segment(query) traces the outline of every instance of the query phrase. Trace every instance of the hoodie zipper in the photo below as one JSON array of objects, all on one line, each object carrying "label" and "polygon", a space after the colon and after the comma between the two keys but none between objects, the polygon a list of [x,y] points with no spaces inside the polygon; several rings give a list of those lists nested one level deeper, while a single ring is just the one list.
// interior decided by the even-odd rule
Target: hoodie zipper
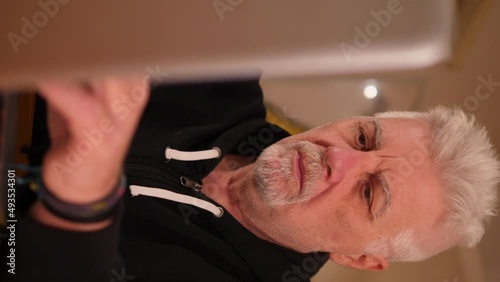
[{"label": "hoodie zipper", "polygon": [[[185,187],[192,189],[197,192],[200,192],[202,188],[202,185],[184,176],[182,176],[178,178],[169,173],[150,166],[146,166],[134,164],[125,164],[125,167],[132,169],[140,170],[145,171],[149,173],[153,173],[157,175],[163,179],[163,180],[167,180],[170,184],[174,184],[176,185],[180,184]],[[178,180],[173,180],[175,179],[180,179]]]},{"label": "hoodie zipper", "polygon": [[181,184],[179,180],[173,180],[178,178],[165,171],[161,170],[158,169],[151,166],[140,165],[134,164],[125,164],[125,167],[128,168],[135,170],[139,170],[144,171],[148,173],[153,173],[160,177],[163,181],[164,180],[172,185],[177,185]]},{"label": "hoodie zipper", "polygon": [[198,192],[202,189],[202,185],[184,176],[181,176],[180,179],[180,184],[184,186],[192,189]]}]

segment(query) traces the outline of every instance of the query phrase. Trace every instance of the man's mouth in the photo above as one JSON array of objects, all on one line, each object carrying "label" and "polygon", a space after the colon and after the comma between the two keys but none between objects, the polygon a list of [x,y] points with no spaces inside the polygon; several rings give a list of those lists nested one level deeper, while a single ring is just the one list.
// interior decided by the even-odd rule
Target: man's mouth
[{"label": "man's mouth", "polygon": [[302,191],[303,187],[304,175],[304,170],[303,159],[299,151],[298,150],[292,159],[293,163],[293,172],[296,177],[298,186],[298,192],[299,196]]}]

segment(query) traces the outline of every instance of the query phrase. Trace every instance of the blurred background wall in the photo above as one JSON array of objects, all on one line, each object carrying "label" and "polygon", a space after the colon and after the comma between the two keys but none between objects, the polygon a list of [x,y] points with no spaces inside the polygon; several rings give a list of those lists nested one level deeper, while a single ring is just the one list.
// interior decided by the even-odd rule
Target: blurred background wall
[{"label": "blurred background wall", "polygon": [[[451,60],[437,66],[417,71],[376,73],[367,73],[354,76],[328,76],[285,79],[263,79],[262,84],[269,107],[305,128],[309,128],[330,121],[355,115],[371,114],[376,111],[395,110],[423,110],[436,105],[457,105],[477,116],[479,122],[487,127],[498,150],[500,146],[500,81],[500,1],[459,1],[461,11],[459,32],[455,46],[455,52]],[[409,282],[500,282],[500,217],[496,216],[479,246],[472,249],[456,248],[443,253],[427,261],[419,263],[394,263],[387,271],[380,273],[365,272],[347,269],[328,263],[312,281],[317,282],[329,281],[344,282],[360,281]],[[491,93],[481,98],[475,94],[476,88],[482,84],[482,79],[497,81],[497,86],[483,87],[482,93]],[[364,87],[371,84],[378,87],[378,95],[372,99],[364,97]]]}]

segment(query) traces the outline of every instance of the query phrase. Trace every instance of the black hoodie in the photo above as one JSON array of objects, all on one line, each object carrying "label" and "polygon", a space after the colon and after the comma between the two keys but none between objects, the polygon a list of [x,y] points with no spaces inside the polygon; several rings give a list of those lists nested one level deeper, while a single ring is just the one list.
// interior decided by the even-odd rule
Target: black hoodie
[{"label": "black hoodie", "polygon": [[[241,80],[222,83],[205,83],[153,86],[151,98],[142,118],[125,163],[125,169],[129,186],[145,187],[142,191],[152,191],[156,188],[163,193],[187,200],[184,204],[176,200],[148,196],[128,190],[124,197],[124,208],[111,226],[103,230],[88,233],[68,232],[45,227],[25,217],[21,219],[19,225],[17,277],[42,281],[259,281],[308,281],[327,260],[327,253],[301,254],[259,239],[246,229],[218,204],[205,196],[201,192],[180,183],[186,181],[202,185],[202,179],[213,170],[226,154],[242,155],[250,163],[268,146],[290,135],[282,129],[266,122],[261,90],[257,80]],[[195,161],[184,161],[166,156],[165,151],[167,147],[173,150],[186,152],[203,151],[219,156]],[[191,204],[198,201],[198,206]]]}]

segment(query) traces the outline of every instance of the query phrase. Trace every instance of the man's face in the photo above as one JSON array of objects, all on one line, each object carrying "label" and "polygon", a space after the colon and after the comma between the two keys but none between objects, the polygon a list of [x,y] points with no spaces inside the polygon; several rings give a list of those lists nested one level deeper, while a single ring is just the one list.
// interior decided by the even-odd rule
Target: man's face
[{"label": "man's face", "polygon": [[394,236],[404,228],[411,228],[424,238],[431,233],[433,226],[443,214],[442,192],[437,177],[437,170],[430,158],[428,147],[431,136],[430,125],[425,121],[409,119],[375,119],[370,117],[348,119],[322,126],[298,135],[284,139],[265,150],[256,162],[253,179],[256,189],[245,189],[244,206],[249,210],[251,223],[275,242],[302,252],[321,251],[350,255],[361,255],[368,243]]}]

